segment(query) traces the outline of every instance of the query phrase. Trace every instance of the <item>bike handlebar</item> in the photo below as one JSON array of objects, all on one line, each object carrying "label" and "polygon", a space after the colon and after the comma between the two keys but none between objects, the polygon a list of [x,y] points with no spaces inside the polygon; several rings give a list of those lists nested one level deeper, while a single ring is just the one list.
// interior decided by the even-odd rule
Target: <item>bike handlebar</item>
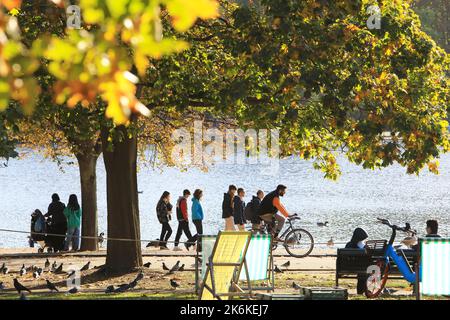
[{"label": "bike handlebar", "polygon": [[405,227],[400,227],[396,225],[392,225],[389,220],[380,218],[377,218],[378,221],[383,224],[388,226],[392,229],[399,231],[406,232],[410,232],[414,234],[416,234],[416,231],[412,230],[410,225],[409,223],[405,223]]}]

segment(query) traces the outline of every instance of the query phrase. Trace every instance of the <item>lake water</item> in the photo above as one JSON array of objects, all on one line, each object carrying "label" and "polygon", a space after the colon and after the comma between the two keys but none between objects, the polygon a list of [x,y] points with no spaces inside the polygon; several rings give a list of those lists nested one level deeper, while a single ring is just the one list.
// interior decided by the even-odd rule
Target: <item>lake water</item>
[{"label": "lake water", "polygon": [[[206,216],[204,223],[205,234],[215,233],[224,226],[221,217],[221,203],[223,195],[229,184],[234,184],[247,190],[246,200],[250,200],[253,193],[259,188],[267,192],[275,188],[277,184],[282,183],[288,186],[288,191],[283,201],[289,211],[300,213],[302,219],[298,224],[303,226],[311,232],[317,242],[326,242],[332,236],[336,242],[348,241],[354,228],[359,226],[365,228],[372,239],[388,237],[390,231],[386,227],[375,223],[376,217],[388,218],[397,223],[410,222],[420,233],[424,232],[425,221],[430,218],[439,219],[441,235],[450,235],[450,155],[444,155],[441,160],[441,175],[434,175],[424,170],[419,177],[407,175],[404,168],[396,166],[374,171],[366,170],[349,163],[343,158],[339,159],[343,174],[337,182],[325,180],[320,172],[313,169],[310,162],[291,158],[280,161],[279,175],[273,176],[261,175],[261,165],[218,165],[210,168],[207,173],[194,168],[183,173],[174,168],[153,169],[146,167],[140,168],[138,179],[140,193],[140,210],[142,239],[154,239],[159,236],[160,226],[156,219],[155,205],[162,192],[166,190],[172,193],[172,200],[175,201],[184,188],[191,189],[200,188],[204,190],[203,208]],[[23,159],[10,161],[7,167],[0,168],[0,228],[29,231],[30,213],[37,208],[46,211],[52,193],[57,192],[65,203],[72,192],[80,195],[78,169],[75,165],[64,165],[62,172],[56,164],[37,155],[32,155]],[[102,158],[98,163],[98,201],[99,231],[106,231],[106,196],[105,173]],[[22,247],[27,245],[26,235],[0,232],[0,247]],[[320,221],[329,221],[329,226],[321,228],[315,224]],[[176,230],[176,222],[172,220],[172,228]]]}]

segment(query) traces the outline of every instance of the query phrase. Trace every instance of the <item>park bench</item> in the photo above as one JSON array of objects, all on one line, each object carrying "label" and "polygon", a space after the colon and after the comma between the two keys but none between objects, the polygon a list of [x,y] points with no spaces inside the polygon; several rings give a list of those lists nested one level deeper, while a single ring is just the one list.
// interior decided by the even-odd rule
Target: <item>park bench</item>
[{"label": "park bench", "polygon": [[[386,245],[386,241],[368,241],[368,243],[373,248],[365,249],[337,249],[336,270],[336,286],[339,286],[339,279],[356,279],[360,275],[367,274],[367,268],[372,265],[376,265],[377,261],[383,257],[384,247]],[[414,264],[417,260],[417,252],[413,250],[401,250],[399,254],[404,254],[411,268],[414,269]],[[394,262],[392,262],[389,272],[389,279],[404,279]]]}]

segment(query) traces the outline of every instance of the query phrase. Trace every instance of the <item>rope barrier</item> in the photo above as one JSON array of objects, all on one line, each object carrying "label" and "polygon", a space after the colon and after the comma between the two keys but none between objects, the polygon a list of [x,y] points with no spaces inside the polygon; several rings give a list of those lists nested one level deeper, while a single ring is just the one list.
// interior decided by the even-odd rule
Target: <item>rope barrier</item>
[{"label": "rope barrier", "polygon": [[[136,239],[114,238],[94,236],[81,236],[81,235],[77,238],[84,239],[97,239],[97,240],[101,239],[104,241],[116,241],[139,242],[160,242],[159,238],[150,240],[146,239]],[[7,229],[1,229],[0,227],[0,232],[18,233],[21,234],[40,235],[47,236],[66,237],[66,235],[49,233],[35,232],[27,231],[23,231]],[[329,246],[329,242],[315,242],[314,245],[326,245],[332,249],[333,246]],[[337,242],[333,241],[334,246],[339,245],[344,245],[348,242]],[[193,243],[188,241],[178,241],[177,243],[183,244],[186,243]],[[161,241],[167,243],[175,243],[176,241],[169,240],[167,241]],[[401,242],[396,242],[393,244],[401,244]]]},{"label": "rope barrier", "polygon": [[[131,239],[117,238],[113,238],[93,236],[81,236],[81,235],[77,238],[84,239],[98,239],[96,240],[102,239],[105,241],[117,241],[140,242],[158,242],[161,240],[155,239],[150,240],[146,239]],[[66,237],[66,235],[49,233],[35,232],[27,231],[23,231],[7,229],[1,229],[0,227],[0,232],[18,233],[21,234],[40,235],[47,236]],[[314,245],[328,245],[328,242],[315,242]],[[334,242],[335,245],[339,245],[346,244],[346,242]],[[166,243],[176,243],[172,239],[167,241],[163,241]],[[192,243],[188,241],[179,241],[178,243],[182,244],[187,243]]]},{"label": "rope barrier", "polygon": [[[101,239],[105,241],[118,241],[139,242],[152,242],[157,241],[161,241],[156,239],[151,240],[143,239],[136,239],[114,238],[105,237],[93,236],[83,236],[79,236],[75,238],[86,239],[97,239],[97,240]],[[35,232],[27,231],[23,231],[7,229],[0,229],[0,232],[18,233],[22,234],[39,235],[47,236],[66,237],[66,235],[50,233]],[[175,243],[175,241],[163,241],[166,243]],[[192,242],[187,242],[179,241],[179,243],[190,243]]]}]

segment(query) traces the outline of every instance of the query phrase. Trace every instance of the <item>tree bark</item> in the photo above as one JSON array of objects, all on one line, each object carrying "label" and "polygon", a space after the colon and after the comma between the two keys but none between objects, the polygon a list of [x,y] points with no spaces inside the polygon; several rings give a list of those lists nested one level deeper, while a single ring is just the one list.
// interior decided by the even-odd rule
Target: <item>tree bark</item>
[{"label": "tree bark", "polygon": [[142,261],[140,237],[140,224],[138,202],[137,179],[137,136],[129,137],[127,130],[123,125],[115,128],[115,137],[113,141],[113,149],[109,148],[110,141],[108,141],[109,133],[109,128],[103,127],[101,133],[103,153],[107,179],[108,234],[108,238],[125,239],[137,240],[135,241],[122,241],[108,240],[107,247],[106,268],[113,272],[129,271],[142,266]]},{"label": "tree bark", "polygon": [[[97,204],[97,184],[96,167],[98,156],[97,154],[77,154],[76,156],[78,161],[80,174],[81,188],[82,216],[82,236],[93,237],[98,237]],[[98,251],[98,243],[97,239],[83,238],[82,237],[80,250],[83,251]]]}]

